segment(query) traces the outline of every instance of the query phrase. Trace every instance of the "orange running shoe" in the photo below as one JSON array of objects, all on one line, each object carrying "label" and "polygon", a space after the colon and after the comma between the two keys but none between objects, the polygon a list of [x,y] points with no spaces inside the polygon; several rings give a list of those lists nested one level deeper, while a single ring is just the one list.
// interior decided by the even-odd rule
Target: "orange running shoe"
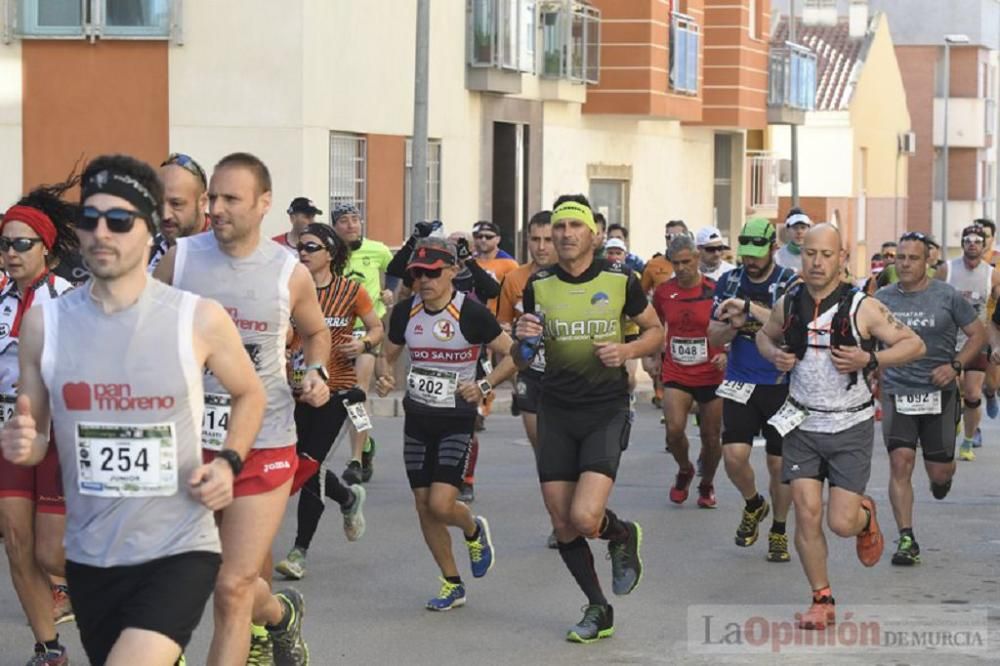
[{"label": "orange running shoe", "polygon": [[864,496],[861,502],[861,506],[869,511],[870,517],[868,528],[857,535],[856,547],[858,558],[864,566],[871,567],[878,563],[882,555],[884,547],[884,539],[876,518],[876,507],[873,499],[868,496]]},{"label": "orange running shoe", "polygon": [[806,612],[798,617],[797,625],[799,629],[812,630],[823,630],[828,626],[836,623],[835,602],[830,594],[831,590],[827,587],[818,592],[814,592],[811,606]]}]

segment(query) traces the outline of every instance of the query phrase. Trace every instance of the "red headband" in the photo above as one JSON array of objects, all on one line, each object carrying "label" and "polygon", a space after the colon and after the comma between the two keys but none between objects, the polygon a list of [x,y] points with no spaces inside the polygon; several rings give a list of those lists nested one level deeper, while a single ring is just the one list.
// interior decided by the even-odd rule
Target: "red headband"
[{"label": "red headband", "polygon": [[0,222],[0,234],[8,222],[13,221],[23,222],[33,229],[40,237],[45,247],[51,250],[57,237],[57,230],[50,217],[40,210],[29,206],[16,205],[8,209]]}]

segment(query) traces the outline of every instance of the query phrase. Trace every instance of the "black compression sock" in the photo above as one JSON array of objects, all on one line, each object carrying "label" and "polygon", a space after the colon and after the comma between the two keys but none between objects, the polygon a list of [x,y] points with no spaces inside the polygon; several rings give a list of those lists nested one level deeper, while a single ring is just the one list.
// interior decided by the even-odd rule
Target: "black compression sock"
[{"label": "black compression sock", "polygon": [[599,536],[601,539],[619,543],[625,542],[629,536],[627,524],[617,517],[615,513],[609,509],[606,509]]},{"label": "black compression sock", "polygon": [[764,502],[764,498],[758,493],[752,499],[745,500],[746,510],[752,512],[758,510],[762,506]]},{"label": "black compression sock", "polygon": [[606,606],[608,602],[601,589],[599,580],[594,567],[594,559],[588,543],[583,537],[579,537],[568,543],[559,542],[558,547],[561,557],[572,575],[586,596],[589,604]]},{"label": "black compression sock", "polygon": [[770,529],[771,533],[783,535],[786,533],[786,523],[782,522],[774,521]]},{"label": "black compression sock", "polygon": [[899,531],[900,537],[907,536],[911,539],[915,541],[915,537],[912,528],[901,528]]},{"label": "black compression sock", "polygon": [[465,536],[465,540],[468,542],[472,542],[477,540],[481,534],[481,526],[476,522],[476,529],[472,536]]},{"label": "black compression sock", "polygon": [[446,576],[445,579],[448,582],[452,584],[460,585],[462,584],[462,580],[460,576]]},{"label": "black compression sock", "polygon": [[354,494],[341,480],[338,476],[327,469],[324,479],[325,483],[324,491],[326,496],[336,502],[343,508],[349,507],[354,502]]}]

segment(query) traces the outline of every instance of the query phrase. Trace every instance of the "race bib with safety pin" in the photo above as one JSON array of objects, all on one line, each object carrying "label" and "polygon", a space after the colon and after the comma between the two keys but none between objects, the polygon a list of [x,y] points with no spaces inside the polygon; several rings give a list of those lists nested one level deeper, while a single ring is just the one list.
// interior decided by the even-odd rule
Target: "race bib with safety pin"
[{"label": "race bib with safety pin", "polygon": [[4,393],[0,395],[0,426],[10,421],[14,415],[17,396],[14,394]]},{"label": "race bib with safety pin", "polygon": [[202,430],[202,445],[204,449],[212,451],[221,451],[227,434],[231,408],[231,398],[228,394],[206,393]]},{"label": "race bib with safety pin", "polygon": [[804,422],[809,415],[806,409],[788,400],[787,399],[780,409],[768,420],[768,424],[774,427],[783,438],[785,436]]},{"label": "race bib with safety pin", "polygon": [[178,488],[178,465],[174,423],[131,425],[91,423],[78,423],[76,430],[76,458],[78,469],[78,485],[80,494],[109,498],[122,498],[168,496],[174,495]]},{"label": "race bib with safety pin", "polygon": [[456,404],[455,396],[458,384],[458,373],[454,371],[445,371],[429,368],[412,367],[408,375],[408,395],[417,402],[431,407],[444,408],[454,408]]},{"label": "race bib with safety pin", "polygon": [[345,398],[342,402],[351,421],[357,432],[364,432],[372,428],[372,424],[369,416],[365,408],[365,404],[361,402],[351,404]]},{"label": "race bib with safety pin", "polygon": [[929,393],[906,395],[895,395],[895,405],[898,413],[906,415],[932,415],[941,414],[941,391],[935,391]]},{"label": "race bib with safety pin", "polygon": [[671,338],[671,357],[678,365],[697,365],[708,361],[708,343],[707,338],[676,338]]},{"label": "race bib with safety pin", "polygon": [[752,395],[756,387],[755,384],[727,380],[722,383],[716,391],[716,395],[720,397],[732,400],[741,404],[746,404]]}]

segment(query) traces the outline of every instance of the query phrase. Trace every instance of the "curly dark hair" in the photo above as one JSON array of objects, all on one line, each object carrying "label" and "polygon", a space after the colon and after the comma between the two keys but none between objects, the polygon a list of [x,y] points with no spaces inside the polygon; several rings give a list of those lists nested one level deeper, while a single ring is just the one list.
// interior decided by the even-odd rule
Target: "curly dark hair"
[{"label": "curly dark hair", "polygon": [[300,235],[313,235],[320,239],[331,256],[330,268],[333,275],[338,277],[343,274],[350,256],[350,252],[347,244],[339,238],[330,225],[316,222],[307,225]]},{"label": "curly dark hair", "polygon": [[79,206],[61,198],[68,190],[79,184],[80,178],[75,166],[66,181],[60,183],[40,185],[18,200],[17,205],[30,207],[43,212],[50,218],[57,231],[56,239],[49,253],[48,262],[49,268],[79,253],[79,244],[75,229],[75,224],[78,214]]}]

